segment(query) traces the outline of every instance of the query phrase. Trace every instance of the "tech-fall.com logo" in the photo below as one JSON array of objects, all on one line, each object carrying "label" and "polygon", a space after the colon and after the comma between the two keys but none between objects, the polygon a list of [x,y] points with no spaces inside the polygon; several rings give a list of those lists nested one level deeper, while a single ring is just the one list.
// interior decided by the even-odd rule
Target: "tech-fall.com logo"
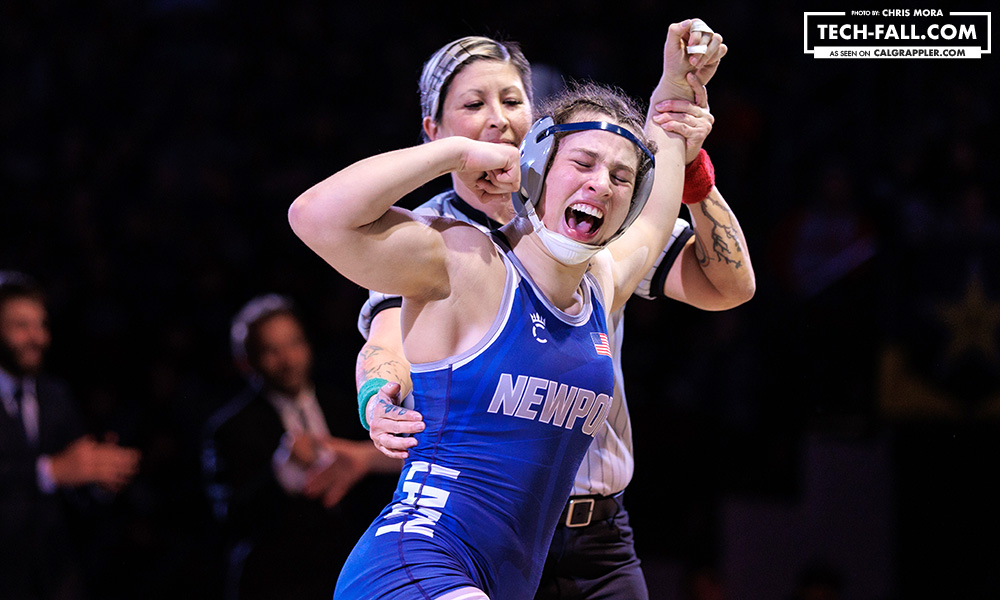
[{"label": "tech-fall.com logo", "polygon": [[991,53],[991,12],[949,12],[936,9],[876,9],[839,12],[804,12],[804,52],[818,58],[977,58]]}]

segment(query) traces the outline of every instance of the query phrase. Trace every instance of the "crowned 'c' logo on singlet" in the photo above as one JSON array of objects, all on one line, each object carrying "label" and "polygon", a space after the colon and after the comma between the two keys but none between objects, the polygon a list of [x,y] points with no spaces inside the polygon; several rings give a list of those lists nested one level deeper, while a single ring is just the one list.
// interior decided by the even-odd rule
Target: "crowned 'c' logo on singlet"
[{"label": "crowned 'c' logo on singlet", "polygon": [[[530,317],[533,324],[532,327],[532,334],[536,341],[543,344],[549,341],[540,337],[545,331],[545,319],[537,312],[535,313],[531,313]],[[538,331],[541,330],[541,333]]]}]

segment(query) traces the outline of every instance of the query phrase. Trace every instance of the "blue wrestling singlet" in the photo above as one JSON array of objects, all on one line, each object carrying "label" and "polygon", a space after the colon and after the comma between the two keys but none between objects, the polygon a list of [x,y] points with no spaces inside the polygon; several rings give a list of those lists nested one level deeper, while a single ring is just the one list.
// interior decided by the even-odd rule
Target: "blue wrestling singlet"
[{"label": "blue wrestling singlet", "polygon": [[568,315],[552,306],[535,286],[513,253],[499,244],[507,269],[505,292],[498,315],[489,333],[472,349],[442,361],[412,365],[415,408],[423,414],[426,429],[416,436],[419,444],[410,450],[393,499],[358,542],[340,574],[334,598],[338,600],[371,599],[432,600],[459,588],[477,587],[496,600],[531,599],[535,592],[556,523],[570,493],[577,467],[611,408],[614,377],[601,292],[589,272],[583,282],[584,309],[577,315]]}]

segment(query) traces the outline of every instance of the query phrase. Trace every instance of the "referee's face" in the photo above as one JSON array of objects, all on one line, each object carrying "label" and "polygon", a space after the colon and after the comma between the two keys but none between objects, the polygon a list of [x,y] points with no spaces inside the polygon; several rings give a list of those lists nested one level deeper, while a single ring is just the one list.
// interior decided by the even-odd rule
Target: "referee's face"
[{"label": "referee's face", "polygon": [[255,338],[255,351],[252,356],[252,365],[269,387],[291,396],[295,396],[310,385],[310,374],[312,359],[311,348],[297,319],[290,315],[279,313],[255,325],[253,334]]},{"label": "referee's face", "polygon": [[487,142],[508,144],[517,147],[531,125],[531,107],[519,73],[513,65],[496,61],[477,61],[469,64],[455,75],[442,101],[441,122],[425,119],[425,132],[431,140],[452,136],[460,136]]}]

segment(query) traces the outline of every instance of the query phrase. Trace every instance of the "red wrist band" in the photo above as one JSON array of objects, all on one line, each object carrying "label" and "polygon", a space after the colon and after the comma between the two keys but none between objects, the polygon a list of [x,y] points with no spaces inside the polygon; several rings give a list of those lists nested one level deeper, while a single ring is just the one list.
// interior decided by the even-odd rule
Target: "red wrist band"
[{"label": "red wrist band", "polygon": [[695,204],[705,200],[715,183],[715,176],[714,167],[706,151],[702,147],[696,159],[686,166],[682,200],[683,204]]}]

